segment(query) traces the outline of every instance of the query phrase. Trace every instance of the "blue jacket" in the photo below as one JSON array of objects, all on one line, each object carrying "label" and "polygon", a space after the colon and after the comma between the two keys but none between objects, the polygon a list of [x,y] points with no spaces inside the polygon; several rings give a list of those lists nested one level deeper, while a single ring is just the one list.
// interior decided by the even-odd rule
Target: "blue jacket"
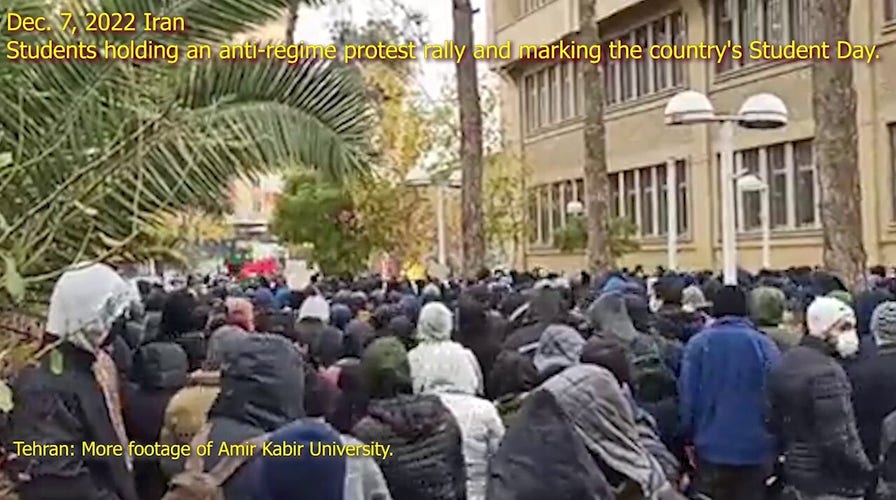
[{"label": "blue jacket", "polygon": [[771,367],[778,361],[780,354],[773,341],[757,330],[748,319],[737,317],[723,317],[714,322],[700,333],[690,339],[685,347],[679,380],[679,407],[680,429],[684,437],[692,442],[700,459],[718,465],[758,465],[766,463],[774,456],[774,440],[766,430],[764,414],[766,377]]}]

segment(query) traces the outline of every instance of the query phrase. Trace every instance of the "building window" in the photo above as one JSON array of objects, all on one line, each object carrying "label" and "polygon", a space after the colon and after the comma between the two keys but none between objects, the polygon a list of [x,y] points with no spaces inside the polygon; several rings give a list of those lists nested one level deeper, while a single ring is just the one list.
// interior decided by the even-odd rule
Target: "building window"
[{"label": "building window", "polygon": [[637,215],[638,193],[635,181],[635,170],[630,170],[623,173],[624,205],[624,211],[623,215],[632,223],[636,225],[638,224]]},{"label": "building window", "polygon": [[586,201],[584,189],[584,178],[580,178],[575,180],[575,184],[576,200],[580,201],[584,205]]},{"label": "building window", "polygon": [[668,230],[668,188],[667,169],[666,164],[660,164],[655,167],[658,187],[658,195],[657,199],[658,207],[658,235],[663,236],[667,234]]},{"label": "building window", "polygon": [[689,226],[689,184],[688,165],[686,160],[677,160],[675,164],[676,172],[676,181],[678,190],[677,195],[677,208],[676,212],[677,218],[678,234],[681,235],[687,234]]},{"label": "building window", "polygon": [[890,123],[888,127],[890,150],[891,201],[891,220],[896,221],[896,123]]},{"label": "building window", "polygon": [[639,60],[626,58],[619,60],[609,60],[604,68],[604,81],[607,94],[605,103],[610,104],[634,100],[654,93],[684,85],[686,80],[685,75],[686,61],[653,59],[649,54],[649,47],[653,45],[670,44],[682,45],[686,43],[686,25],[683,16],[679,11],[651,21],[623,34],[616,39],[619,44],[644,46],[644,57]]},{"label": "building window", "polygon": [[646,169],[642,169],[639,176],[640,192],[640,232],[642,236],[650,236],[655,235],[656,226],[654,223],[654,190],[655,186],[654,181],[654,169],[650,168]]},{"label": "building window", "polygon": [[521,0],[521,14],[523,15],[528,14],[548,4],[552,0]]},{"label": "building window", "polygon": [[537,95],[536,84],[534,75],[529,75],[524,78],[524,91],[525,95],[524,114],[526,129],[530,133],[537,128]]},{"label": "building window", "polygon": [[816,225],[816,174],[813,153],[813,144],[811,139],[794,143],[793,148],[796,190],[796,226],[801,227],[812,226]]},{"label": "building window", "polygon": [[616,218],[621,215],[620,207],[622,202],[621,198],[620,181],[621,181],[620,174],[608,174],[608,181],[610,185],[611,200],[610,207],[611,217]]},{"label": "building window", "polygon": [[528,205],[528,221],[527,226],[528,240],[530,244],[536,244],[539,240],[539,225],[538,192],[537,188],[529,188]]},{"label": "building window", "polygon": [[585,107],[584,103],[585,101],[584,68],[585,62],[581,61],[575,61],[574,65],[576,81],[575,106],[575,114],[579,116],[583,115]]},{"label": "building window", "polygon": [[567,216],[566,212],[566,208],[569,203],[574,200],[573,185],[574,187],[573,181],[565,181],[562,183],[563,195],[563,203],[561,207],[561,215],[563,220],[563,224],[565,225]]},{"label": "building window", "polygon": [[[761,203],[762,193],[758,191],[739,191],[741,209],[738,214],[738,223],[741,231],[751,231],[760,228],[762,223],[761,216]],[[737,171],[741,171],[746,174],[754,175],[761,178],[759,160],[759,149],[750,149],[739,153],[736,162],[739,163]]]},{"label": "building window", "polygon": [[896,20],[896,0],[883,0],[884,4],[884,18],[885,22],[890,22]]},{"label": "building window", "polygon": [[[715,40],[718,45],[725,45],[729,40],[744,47],[748,52],[750,43],[758,40],[774,44],[783,44],[792,40],[798,43],[807,43],[809,38],[809,0],[714,0]],[[722,72],[759,61],[746,57],[739,60],[727,58],[717,65],[717,71]]]},{"label": "building window", "polygon": [[583,102],[584,94],[581,71],[582,63],[575,61],[563,61],[525,76],[522,81],[523,105],[524,120],[527,133],[531,135],[543,128],[551,126],[581,115],[584,108]]},{"label": "building window", "polygon": [[[816,227],[818,215],[816,204],[818,194],[817,189],[816,170],[813,158],[812,139],[797,142],[777,144],[735,153],[735,164],[740,170],[756,175],[768,184],[769,192],[770,227],[782,230]],[[735,198],[735,214],[737,214],[738,231],[754,231],[762,228],[761,205],[763,192],[740,192]],[[719,155],[716,155],[716,165],[720,160]],[[765,162],[761,161],[764,154]]]},{"label": "building window", "polygon": [[561,197],[561,183],[555,183],[550,186],[551,190],[551,240],[553,236],[553,232],[563,226],[563,214],[564,210],[563,201]]},{"label": "building window", "polygon": [[[668,226],[668,190],[667,167],[665,163],[609,175],[611,198],[611,216],[616,217],[622,216],[636,224],[640,237],[656,237],[666,235]],[[686,234],[689,227],[689,187],[688,166],[686,160],[676,160],[675,165],[675,174],[677,218],[679,234]]]},{"label": "building window", "polygon": [[571,63],[563,63],[559,65],[561,86],[560,99],[560,119],[565,120],[571,118],[573,115],[573,81],[571,77]]},{"label": "building window", "polygon": [[767,161],[770,195],[769,207],[770,211],[770,224],[772,228],[787,227],[788,223],[787,209],[789,200],[788,193],[786,150],[784,144],[778,144],[767,148]]}]

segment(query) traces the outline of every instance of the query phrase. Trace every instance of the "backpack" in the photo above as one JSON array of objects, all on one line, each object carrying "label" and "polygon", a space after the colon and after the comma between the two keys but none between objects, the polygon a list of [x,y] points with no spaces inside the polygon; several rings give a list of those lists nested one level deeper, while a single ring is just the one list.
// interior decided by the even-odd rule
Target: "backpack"
[{"label": "backpack", "polygon": [[[186,458],[184,471],[174,476],[170,482],[170,489],[161,500],[225,500],[223,489],[224,483],[242,466],[252,458],[251,456],[228,456],[223,458],[209,471],[204,471],[204,459],[195,452]],[[195,451],[197,447],[208,442],[208,437],[212,426],[208,422],[197,434],[191,443],[191,449]],[[242,444],[250,444],[256,447],[261,446],[268,440],[270,434],[265,434],[248,440]]]},{"label": "backpack", "polygon": [[664,346],[660,346],[654,339],[640,334],[631,347],[632,359],[634,394],[640,402],[654,403],[677,395],[677,381],[674,374],[667,364],[662,352]]}]

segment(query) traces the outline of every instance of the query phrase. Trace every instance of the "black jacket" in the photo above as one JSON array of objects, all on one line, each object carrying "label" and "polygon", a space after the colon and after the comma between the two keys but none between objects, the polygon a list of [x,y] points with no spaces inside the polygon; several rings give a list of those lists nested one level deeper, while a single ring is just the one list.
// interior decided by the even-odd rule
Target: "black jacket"
[{"label": "black jacket", "polygon": [[50,368],[49,356],[45,356],[40,365],[24,369],[13,384],[14,400],[7,449],[15,453],[16,448],[13,442],[56,444],[69,446],[73,452],[72,456],[56,457],[19,456],[17,466],[26,469],[31,480],[19,484],[19,495],[22,500],[82,499],[87,500],[137,500],[134,481],[123,457],[97,458],[85,458],[81,456],[82,443],[121,444],[110,420],[104,396],[91,371],[95,356],[63,342],[57,349],[62,355],[61,373],[55,375]]},{"label": "black jacket", "polygon": [[459,426],[449,411],[435,395],[400,395],[394,398],[374,400],[368,404],[368,415],[353,428],[353,435],[363,442],[374,442],[391,446],[390,456],[379,463],[393,500],[466,500],[466,474]]},{"label": "black jacket", "polygon": [[[211,470],[221,457],[217,453],[221,443],[239,444],[249,439],[275,430],[304,415],[303,402],[303,364],[299,353],[286,338],[273,334],[252,334],[238,341],[228,363],[222,368],[221,391],[209,411],[209,421],[212,425],[209,438],[213,443],[212,455],[205,460],[205,470]],[[251,485],[249,467],[242,467],[224,485],[226,500],[240,500],[251,497]]]},{"label": "black jacket", "polygon": [[868,480],[871,466],[861,446],[851,403],[851,386],[843,369],[832,356],[829,348],[823,339],[805,336],[799,345],[787,351],[769,375],[768,402],[768,421],[770,430],[779,440],[785,460],[783,472],[785,481],[804,493],[815,495],[861,496]]},{"label": "black jacket", "polygon": [[[187,382],[188,356],[180,346],[172,342],[154,342],[139,348],[135,356],[132,377],[135,383],[129,385],[129,389],[124,401],[124,419],[129,439],[144,444],[152,444],[158,442],[166,408],[171,398]],[[167,481],[161,470],[158,458],[148,457],[136,457],[134,465],[134,472],[140,498],[144,500],[158,500],[163,496],[167,488]]]},{"label": "black jacket", "polygon": [[880,347],[878,354],[854,364],[850,372],[853,389],[853,403],[859,435],[868,458],[875,464],[878,460],[881,452],[880,448],[881,438],[881,425],[885,417],[896,409],[896,346]]}]

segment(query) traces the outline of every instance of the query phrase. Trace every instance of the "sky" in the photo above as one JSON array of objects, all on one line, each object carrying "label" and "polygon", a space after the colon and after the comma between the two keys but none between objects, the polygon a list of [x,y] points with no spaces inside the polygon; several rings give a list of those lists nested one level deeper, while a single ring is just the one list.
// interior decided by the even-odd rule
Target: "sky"
[{"label": "sky", "polygon": [[[426,30],[429,35],[429,43],[439,43],[452,38],[452,12],[453,4],[451,0],[342,0],[339,5],[330,5],[315,9],[305,9],[300,12],[296,30],[296,39],[310,43],[323,44],[332,42],[329,33],[329,28],[333,20],[342,18],[351,19],[356,23],[360,24],[372,17],[384,17],[397,10],[395,3],[419,10],[427,16]],[[417,83],[425,98],[437,99],[444,84],[454,79],[454,64],[450,62],[436,61],[422,61]],[[474,31],[475,43],[481,44],[486,43],[487,37],[486,0],[472,0],[473,7],[481,9],[474,16]],[[480,72],[487,70],[485,66],[480,66]]]}]

